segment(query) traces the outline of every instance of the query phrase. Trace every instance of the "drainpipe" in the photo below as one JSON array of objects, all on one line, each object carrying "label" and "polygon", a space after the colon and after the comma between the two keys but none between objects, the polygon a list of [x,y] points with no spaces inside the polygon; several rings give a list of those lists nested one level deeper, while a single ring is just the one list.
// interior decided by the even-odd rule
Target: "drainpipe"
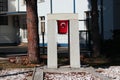
[{"label": "drainpipe", "polygon": [[18,1],[18,13],[19,11],[19,0]]},{"label": "drainpipe", "polygon": [[50,0],[50,13],[52,14],[53,13],[53,9],[52,4],[53,6],[52,1],[53,0]]},{"label": "drainpipe", "polygon": [[75,6],[76,2],[77,1],[73,0],[73,13],[76,13],[76,7]]}]

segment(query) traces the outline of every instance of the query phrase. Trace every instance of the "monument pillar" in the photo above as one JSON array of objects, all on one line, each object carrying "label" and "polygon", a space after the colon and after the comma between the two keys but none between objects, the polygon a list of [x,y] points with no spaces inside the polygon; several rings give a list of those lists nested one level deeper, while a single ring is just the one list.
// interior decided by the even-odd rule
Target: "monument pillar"
[{"label": "monument pillar", "polygon": [[47,36],[48,46],[48,50],[47,48],[48,52],[47,50],[48,54],[47,52],[48,57],[47,64],[48,68],[56,68],[58,67],[57,62],[57,36],[58,32],[57,28],[58,30],[57,25],[58,27],[57,22],[57,20],[69,20],[69,26],[68,30],[69,28],[69,33],[68,33],[69,35],[69,39],[68,37],[69,41],[69,44],[68,42],[70,51],[69,55],[70,53],[70,67],[73,68],[80,68],[80,49],[79,44],[80,46],[79,39],[79,30],[78,26],[79,28],[78,21],[78,14],[74,14],[70,13],[71,14],[48,14],[47,17],[48,20],[47,25],[47,34],[48,38]]},{"label": "monument pillar", "polygon": [[69,26],[70,34],[69,32],[70,38],[70,44],[69,42],[70,46],[70,67],[73,68],[80,68],[80,49],[79,45],[80,47],[79,38],[79,30],[78,25],[79,27],[78,23],[78,19],[71,19],[70,22],[70,28]]},{"label": "monument pillar", "polygon": [[48,40],[47,54],[48,58],[47,63],[48,68],[57,68],[57,37],[56,24],[55,25],[56,21],[54,20],[48,20],[47,35],[48,33],[47,42]]}]

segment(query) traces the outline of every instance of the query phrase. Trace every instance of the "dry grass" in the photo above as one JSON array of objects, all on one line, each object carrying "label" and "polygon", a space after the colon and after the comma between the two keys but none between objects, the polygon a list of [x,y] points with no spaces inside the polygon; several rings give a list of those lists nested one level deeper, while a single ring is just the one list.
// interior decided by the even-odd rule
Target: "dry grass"
[{"label": "dry grass", "polygon": [[13,68],[32,68],[36,65],[29,64],[29,65],[18,64],[9,62],[10,61],[0,61],[0,69]]},{"label": "dry grass", "polygon": [[43,65],[41,64],[32,64],[28,63],[28,58],[25,56],[21,56],[19,57],[9,57],[9,59],[7,60],[0,60],[0,69],[13,68],[33,68],[38,65]]},{"label": "dry grass", "polygon": [[[41,59],[42,62],[39,64],[31,64],[27,63],[27,57],[25,56],[21,56],[23,57],[16,57],[18,58],[14,57],[10,57],[9,60],[0,60],[0,69],[11,68],[32,68],[36,66],[37,65],[41,66],[46,65],[47,65],[46,61],[47,63],[47,57],[42,57],[42,61]],[[104,57],[105,56],[100,57],[102,56],[96,58],[88,57],[81,56],[81,64],[87,64],[91,66],[106,66],[107,64],[107,66],[111,65],[115,65],[116,64],[120,65],[120,57],[119,59],[117,58],[112,58],[112,59]],[[63,57],[59,57],[58,62],[58,63],[60,66],[63,65],[69,65],[69,61],[68,57],[67,57],[61,56]],[[13,61],[12,63],[10,60],[11,58]],[[17,61],[16,63],[16,59],[18,59]]]}]

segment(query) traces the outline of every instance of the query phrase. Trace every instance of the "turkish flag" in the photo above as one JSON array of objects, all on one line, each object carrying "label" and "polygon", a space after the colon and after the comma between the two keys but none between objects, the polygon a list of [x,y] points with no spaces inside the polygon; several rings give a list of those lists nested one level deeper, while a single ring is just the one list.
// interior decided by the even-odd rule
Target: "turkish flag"
[{"label": "turkish flag", "polygon": [[66,34],[68,30],[69,20],[57,20],[58,28],[58,34]]}]

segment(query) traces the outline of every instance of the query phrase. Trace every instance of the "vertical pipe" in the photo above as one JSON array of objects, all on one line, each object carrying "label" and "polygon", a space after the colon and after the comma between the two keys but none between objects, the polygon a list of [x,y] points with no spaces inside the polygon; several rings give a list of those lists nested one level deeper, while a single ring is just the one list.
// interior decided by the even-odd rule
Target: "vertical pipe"
[{"label": "vertical pipe", "polygon": [[68,55],[69,65],[70,63],[70,21],[68,21]]},{"label": "vertical pipe", "polygon": [[45,45],[44,41],[45,31],[45,17],[43,17],[45,16],[41,17],[41,27],[42,39],[42,43],[43,55],[45,52]]},{"label": "vertical pipe", "polygon": [[76,13],[76,7],[75,6],[76,2],[77,1],[73,0],[73,13]]},{"label": "vertical pipe", "polygon": [[18,1],[18,13],[19,11],[19,0]]},{"label": "vertical pipe", "polygon": [[43,50],[43,54],[45,54],[45,47],[44,36],[44,32],[42,32],[42,39],[43,43],[42,46]]},{"label": "vertical pipe", "polygon": [[53,12],[52,1],[53,0],[50,0],[50,11],[51,15]]}]

